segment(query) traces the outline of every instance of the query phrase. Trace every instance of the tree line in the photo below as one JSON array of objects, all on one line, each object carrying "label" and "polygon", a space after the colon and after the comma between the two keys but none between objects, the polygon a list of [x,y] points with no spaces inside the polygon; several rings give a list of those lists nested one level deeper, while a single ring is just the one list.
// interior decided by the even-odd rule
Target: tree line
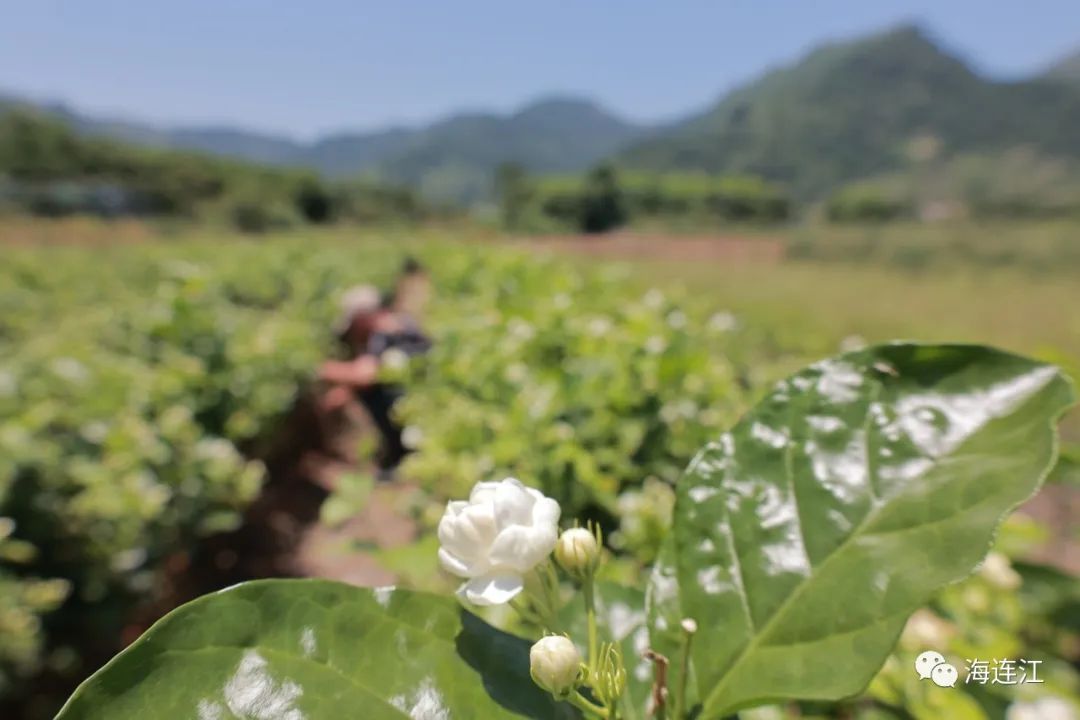
[{"label": "tree line", "polygon": [[60,121],[34,111],[16,110],[0,115],[0,210],[52,217],[86,213],[106,217],[129,216],[168,217],[223,220],[243,231],[257,232],[310,223],[317,224],[339,221],[374,222],[418,219],[434,211],[411,189],[365,180],[330,182],[302,169],[274,168],[194,152],[138,147],[108,139],[82,136]]},{"label": "tree line", "polygon": [[702,225],[717,223],[774,223],[788,219],[792,210],[791,200],[782,188],[755,177],[741,176],[716,176],[688,173],[653,174],[621,171],[608,164],[601,164],[582,176],[529,176],[521,166],[507,163],[498,169],[495,184],[502,222],[509,228],[520,230],[555,230],[597,233],[636,223],[679,221]]}]

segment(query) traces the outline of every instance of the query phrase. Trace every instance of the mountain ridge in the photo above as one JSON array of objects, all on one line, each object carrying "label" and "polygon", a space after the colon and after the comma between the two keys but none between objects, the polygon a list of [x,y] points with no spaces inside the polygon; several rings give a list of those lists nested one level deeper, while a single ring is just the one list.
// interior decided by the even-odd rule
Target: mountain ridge
[{"label": "mountain ridge", "polygon": [[1051,64],[1047,70],[1042,73],[1041,77],[1055,81],[1061,81],[1073,83],[1080,85],[1080,49],[1073,53],[1062,58]]},{"label": "mountain ridge", "polygon": [[517,162],[533,173],[576,173],[607,159],[632,169],[757,175],[788,186],[799,196],[813,197],[852,180],[900,171],[911,164],[913,148],[933,144],[941,155],[999,153],[1023,146],[1045,155],[1080,161],[1080,142],[1071,128],[1080,127],[1080,54],[1064,58],[1044,73],[1006,83],[981,76],[922,25],[906,24],[855,39],[825,42],[793,62],[774,68],[720,96],[701,110],[672,122],[650,126],[628,121],[588,98],[565,94],[544,95],[510,112],[472,111],[455,113],[426,124],[333,133],[308,141],[224,126],[162,128],[131,121],[98,119],[80,114],[63,105],[43,106],[83,131],[149,145],[201,151],[275,165],[300,165],[337,179],[365,175],[417,187],[432,199],[470,203],[490,196],[493,171],[500,163]]},{"label": "mountain ridge", "polygon": [[[502,162],[518,162],[540,172],[581,171],[615,150],[619,144],[643,132],[644,127],[623,119],[589,99],[568,95],[546,95],[507,113],[474,110],[455,113],[427,124],[361,131],[339,131],[308,141],[224,125],[162,127],[130,120],[97,118],[77,112],[63,103],[33,103],[16,97],[0,95],[0,105],[28,107],[59,117],[81,133],[156,147],[197,151],[273,165],[307,167],[334,178],[367,175],[419,186],[427,185],[437,199],[470,201],[487,192],[493,170]],[[463,189],[439,188],[440,181],[445,185],[460,184]]]},{"label": "mountain ridge", "polygon": [[624,150],[617,158],[628,167],[652,171],[680,170],[753,174],[791,186],[799,196],[814,196],[839,184],[904,167],[910,163],[911,144],[933,137],[943,153],[1000,152],[1017,145],[1030,145],[1044,153],[1080,157],[1080,144],[1069,128],[1080,126],[1080,92],[1038,77],[1018,82],[999,82],[982,77],[960,59],[947,51],[921,26],[907,25],[857,40],[826,45],[812,51],[797,62],[771,71],[727,94],[711,106],[665,133],[656,134]]}]

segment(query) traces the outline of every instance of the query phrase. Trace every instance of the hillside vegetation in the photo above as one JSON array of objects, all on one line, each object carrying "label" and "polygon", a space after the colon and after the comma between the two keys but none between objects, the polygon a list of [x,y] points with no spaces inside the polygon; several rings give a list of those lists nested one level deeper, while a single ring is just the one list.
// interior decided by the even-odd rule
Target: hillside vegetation
[{"label": "hillside vegetation", "polygon": [[1080,51],[1055,63],[1044,75],[1045,79],[1069,82],[1080,86]]},{"label": "hillside vegetation", "polygon": [[225,220],[246,231],[260,231],[303,223],[323,223],[338,219],[373,220],[412,219],[420,216],[423,208],[410,191],[371,184],[332,184],[304,170],[269,168],[199,153],[143,148],[106,139],[78,135],[62,122],[36,112],[16,111],[0,116],[0,209],[52,217],[75,214],[163,216]]},{"label": "hillside vegetation", "polygon": [[1080,90],[1043,79],[1012,83],[993,82],[980,77],[961,61],[939,48],[922,30],[910,26],[858,41],[822,47],[792,67],[780,69],[730,94],[704,112],[640,142],[619,155],[619,160],[631,167],[654,170],[691,169],[715,173],[749,173],[788,184],[801,196],[820,197],[833,187],[855,179],[905,169],[918,155],[918,140],[931,138],[947,156],[963,153],[997,153],[1025,145],[1040,154],[1075,160],[1080,156],[1080,140],[1074,131],[1080,124]]}]

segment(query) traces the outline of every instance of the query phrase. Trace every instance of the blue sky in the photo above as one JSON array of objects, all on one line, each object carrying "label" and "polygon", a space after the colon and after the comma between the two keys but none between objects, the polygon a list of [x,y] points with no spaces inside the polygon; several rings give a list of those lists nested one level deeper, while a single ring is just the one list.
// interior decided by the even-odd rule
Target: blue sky
[{"label": "blue sky", "polygon": [[359,0],[94,0],[4,0],[0,5],[0,90],[68,102],[81,110],[169,124],[226,124],[308,138],[321,132],[427,121],[460,109],[509,110],[539,96],[557,93],[588,95],[629,118],[647,121],[665,120],[702,107],[726,91],[776,65],[791,62],[821,41],[850,37],[907,21],[922,22],[949,47],[992,76],[1015,77],[1038,70],[1056,58],[1080,48],[1080,1],[1068,0],[550,0],[541,3],[506,0],[392,0],[376,3]]}]

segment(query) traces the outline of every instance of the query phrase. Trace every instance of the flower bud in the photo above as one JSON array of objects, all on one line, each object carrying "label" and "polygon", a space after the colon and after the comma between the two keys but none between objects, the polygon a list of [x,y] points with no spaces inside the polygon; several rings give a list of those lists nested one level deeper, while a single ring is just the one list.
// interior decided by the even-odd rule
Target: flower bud
[{"label": "flower bud", "polygon": [[582,665],[581,657],[576,647],[568,637],[557,635],[543,637],[530,648],[530,673],[536,684],[558,697],[565,697],[579,684]]},{"label": "flower bud", "polygon": [[582,579],[597,568],[600,556],[600,549],[596,538],[593,533],[584,528],[573,528],[563,532],[559,538],[555,548],[555,557],[560,566],[571,575]]}]

